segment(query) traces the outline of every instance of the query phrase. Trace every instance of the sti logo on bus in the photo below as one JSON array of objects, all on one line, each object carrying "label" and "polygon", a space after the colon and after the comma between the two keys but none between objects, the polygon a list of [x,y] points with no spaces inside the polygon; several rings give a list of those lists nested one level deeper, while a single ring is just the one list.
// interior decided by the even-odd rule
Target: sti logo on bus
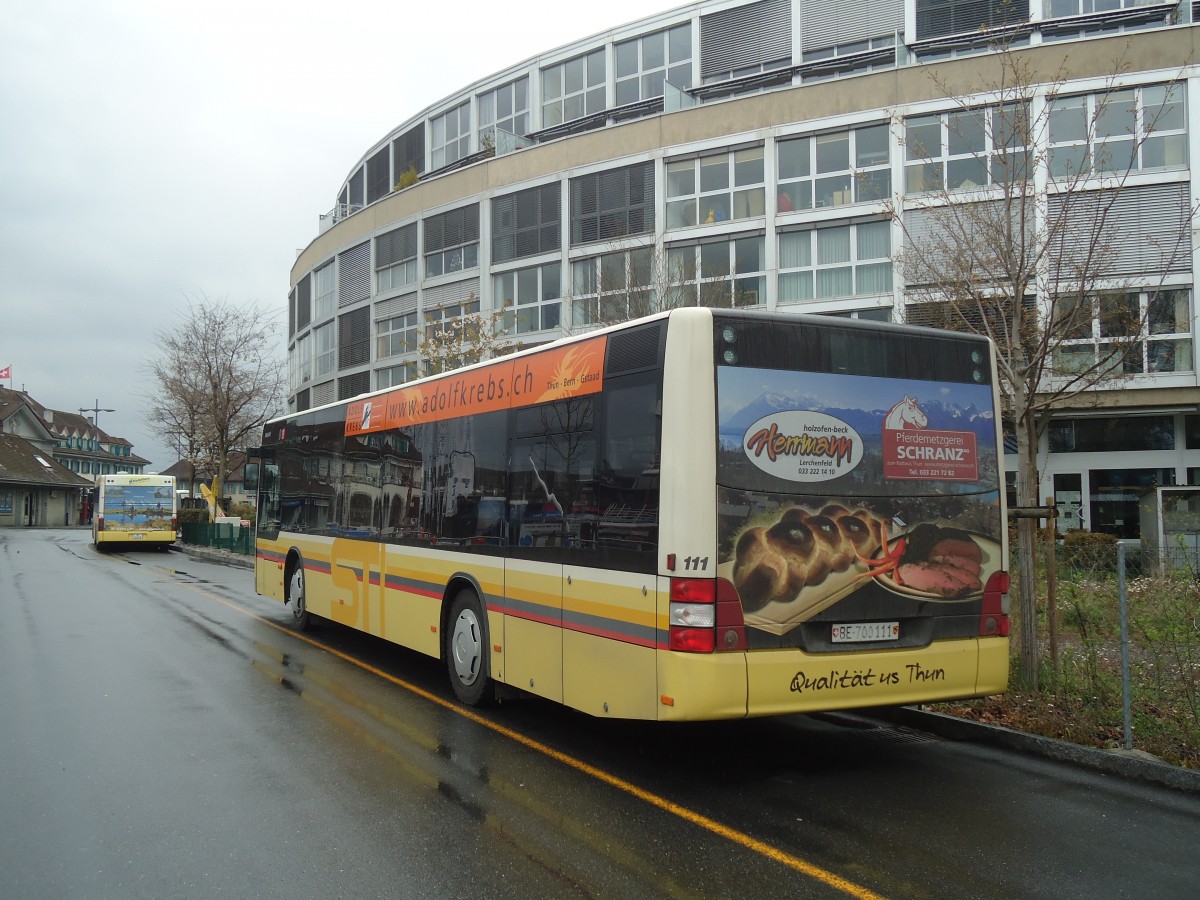
[{"label": "sti logo on bus", "polygon": [[743,447],[751,462],[761,470],[776,477],[797,482],[817,482],[835,479],[853,470],[863,458],[862,438],[849,424],[831,415],[812,411],[790,410],[777,412],[758,420],[746,431]]}]

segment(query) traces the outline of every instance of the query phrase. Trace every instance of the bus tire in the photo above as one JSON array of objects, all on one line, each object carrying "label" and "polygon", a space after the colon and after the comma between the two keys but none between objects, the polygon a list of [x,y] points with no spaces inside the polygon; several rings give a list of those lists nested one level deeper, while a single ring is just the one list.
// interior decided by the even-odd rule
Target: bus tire
[{"label": "bus tire", "polygon": [[470,706],[487,706],[495,697],[495,688],[490,675],[488,644],[487,621],[475,591],[465,587],[454,597],[448,620],[448,632],[444,654],[451,684],[457,699]]},{"label": "bus tire", "polygon": [[296,560],[289,571],[286,586],[286,596],[285,603],[290,609],[292,616],[291,624],[296,631],[303,631],[308,629],[311,623],[311,617],[307,609],[304,569],[302,560]]}]

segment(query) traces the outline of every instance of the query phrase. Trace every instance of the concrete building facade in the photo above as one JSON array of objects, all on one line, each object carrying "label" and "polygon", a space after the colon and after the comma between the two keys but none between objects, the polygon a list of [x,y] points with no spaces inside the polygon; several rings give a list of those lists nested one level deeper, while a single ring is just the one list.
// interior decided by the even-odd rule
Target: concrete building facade
[{"label": "concrete building facade", "polygon": [[[439,322],[473,313],[495,318],[508,343],[528,347],[669,304],[692,303],[921,323],[922,303],[896,262],[934,192],[984,200],[999,180],[1006,149],[983,139],[999,121],[994,90],[1008,59],[1017,59],[1033,78],[1029,105],[1049,126],[1028,153],[1042,168],[1033,181],[1050,196],[1058,173],[1134,148],[1107,231],[1118,249],[1123,301],[1139,311],[1135,348],[1119,382],[1090,391],[1055,411],[1040,447],[1041,496],[1053,496],[1063,514],[1059,524],[1139,537],[1137,498],[1157,485],[1200,484],[1200,385],[1196,374],[1195,219],[1200,143],[1190,139],[1190,122],[1200,119],[1200,4],[1130,0],[886,0],[866,6],[846,0],[712,0],[682,7],[548,51],[468,86],[401,123],[355,162],[291,271],[288,327],[289,409],[296,411],[402,383],[420,373],[419,343]],[[1067,350],[1093,360],[1104,351],[1108,322],[1099,312]],[[956,115],[980,109],[979,146]],[[1100,176],[1080,186],[1100,194],[1107,186]],[[1121,126],[1106,125],[1108,109],[1121,111]],[[1052,316],[1054,296],[1033,297]],[[1175,247],[1169,261],[1146,248]]]}]

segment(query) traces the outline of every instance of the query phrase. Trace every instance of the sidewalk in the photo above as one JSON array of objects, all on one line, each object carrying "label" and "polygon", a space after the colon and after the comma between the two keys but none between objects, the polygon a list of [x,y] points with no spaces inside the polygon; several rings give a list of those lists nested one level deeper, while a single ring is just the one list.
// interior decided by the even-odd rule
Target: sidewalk
[{"label": "sidewalk", "polygon": [[1078,766],[1107,774],[1136,780],[1192,794],[1200,794],[1200,772],[1169,765],[1148,754],[1139,751],[1109,750],[1080,745],[951,716],[911,706],[875,708],[862,710],[865,715],[892,722],[901,726],[930,733],[949,740],[975,743],[998,747]]}]

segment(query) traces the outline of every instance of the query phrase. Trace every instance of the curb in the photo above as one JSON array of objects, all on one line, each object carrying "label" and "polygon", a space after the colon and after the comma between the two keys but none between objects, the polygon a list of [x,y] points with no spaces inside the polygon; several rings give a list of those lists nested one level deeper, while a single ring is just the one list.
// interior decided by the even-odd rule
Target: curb
[{"label": "curb", "polygon": [[246,569],[254,569],[254,557],[236,553],[230,551],[192,545],[177,544],[170,547],[172,551],[182,553],[190,558]]},{"label": "curb", "polygon": [[1200,772],[1169,765],[1148,756],[1144,757],[1122,750],[1107,750],[1089,747],[997,726],[984,724],[915,707],[880,707],[861,711],[867,715],[926,732],[951,740],[995,746],[1074,765],[1111,775],[1139,781],[1187,793],[1200,795]]}]

